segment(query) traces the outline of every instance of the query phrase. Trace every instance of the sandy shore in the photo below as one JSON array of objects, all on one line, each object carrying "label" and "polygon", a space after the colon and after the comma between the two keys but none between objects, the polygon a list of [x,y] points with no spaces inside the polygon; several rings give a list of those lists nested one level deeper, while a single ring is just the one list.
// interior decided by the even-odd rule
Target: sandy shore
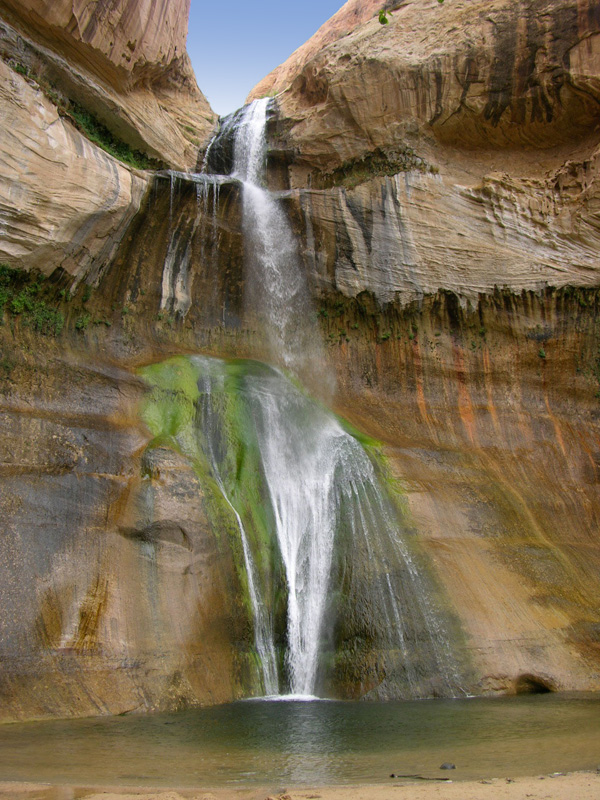
[{"label": "sandy shore", "polygon": [[600,800],[600,773],[592,772],[572,773],[510,779],[492,779],[488,781],[406,782],[391,780],[389,785],[320,787],[296,789],[228,789],[206,791],[201,789],[158,789],[119,787],[51,786],[44,784],[0,782],[0,800],[102,800]]}]

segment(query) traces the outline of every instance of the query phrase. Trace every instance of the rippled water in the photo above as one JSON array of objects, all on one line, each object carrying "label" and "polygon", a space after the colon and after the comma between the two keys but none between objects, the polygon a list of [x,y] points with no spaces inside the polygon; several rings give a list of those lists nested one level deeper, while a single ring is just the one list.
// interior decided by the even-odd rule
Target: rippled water
[{"label": "rippled water", "polygon": [[[390,774],[450,777],[455,780],[496,776],[500,777],[594,768],[600,761],[600,697],[538,695],[510,698],[400,702],[277,702],[251,701],[166,715],[117,717],[4,725],[0,727],[0,779],[74,783],[105,783],[216,787],[240,785],[285,786],[390,782]],[[438,770],[443,761],[455,762],[457,769],[449,773]]]}]

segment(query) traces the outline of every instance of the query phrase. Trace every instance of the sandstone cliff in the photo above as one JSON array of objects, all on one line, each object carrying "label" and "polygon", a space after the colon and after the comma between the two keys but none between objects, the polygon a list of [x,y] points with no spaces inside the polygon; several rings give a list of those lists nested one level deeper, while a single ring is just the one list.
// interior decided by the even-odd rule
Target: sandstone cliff
[{"label": "sandstone cliff", "polygon": [[[380,440],[406,501],[415,534],[463,629],[460,646],[473,671],[473,692],[600,688],[598,494],[600,351],[598,271],[598,65],[594,47],[600,29],[595,3],[540,0],[514,3],[413,0],[398,5],[385,28],[353,2],[274,79],[280,115],[271,123],[272,177],[294,226],[315,302],[315,316],[338,379],[334,406],[360,429]],[[4,101],[15,123],[2,131],[7,169],[2,260],[52,273],[47,281],[1,272],[5,324],[0,329],[0,423],[3,432],[1,509],[2,673],[0,684],[4,719],[156,709],[231,699],[253,691],[251,628],[235,568],[236,554],[220,539],[207,486],[168,442],[153,442],[137,410],[147,391],[136,368],[180,352],[266,359],[268,351],[245,303],[239,187],[234,180],[206,188],[190,177],[159,173],[150,181],[101,154],[56,113],[34,81],[6,72]],[[336,675],[333,688],[341,697],[361,694],[362,663]],[[114,50],[113,81],[134,81],[135,67]],[[47,159],[59,185],[49,194],[44,177]]]},{"label": "sandstone cliff", "polygon": [[29,70],[55,90],[81,105],[115,135],[133,148],[178,169],[195,167],[199,147],[206,143],[216,118],[197,86],[185,48],[189,1],[163,2],[120,0],[108,3],[32,0],[26,2],[4,1],[0,4],[0,55]]},{"label": "sandstone cliff", "polygon": [[0,6],[0,106],[3,123],[0,129],[0,158],[4,166],[0,184],[0,212],[2,224],[0,260],[25,270],[38,269],[48,276],[59,268],[79,280],[95,283],[108,264],[148,188],[148,177],[130,166],[146,167],[161,164],[194,168],[200,148],[213,128],[214,114],[197,87],[185,49],[189,3],[119,2],[106,4],[41,2],[19,3],[7,1]]},{"label": "sandstone cliff", "polygon": [[[329,43],[329,24],[271,76],[281,114],[275,145],[287,161],[291,186],[318,189],[301,195],[302,211],[315,227],[316,242],[336,240],[335,256],[330,246],[327,270],[337,288],[349,297],[367,289],[386,302],[398,294],[408,300],[444,287],[472,299],[496,285],[537,290],[547,285],[597,283],[598,90],[599,62],[595,51],[600,25],[595,4],[538,2],[453,2],[441,6],[422,0],[398,4],[385,27],[373,15],[346,35]],[[349,20],[355,4],[348,2],[336,17]]]},{"label": "sandstone cliff", "polygon": [[48,275],[60,268],[68,273],[93,282],[114,253],[119,242],[140,205],[148,183],[143,174],[131,170],[90,142],[62,117],[38,87],[0,61],[0,102],[3,112],[3,123],[0,133],[0,154],[3,175],[0,179],[0,210],[2,222],[0,245],[0,261],[13,263],[26,270],[36,269]]}]

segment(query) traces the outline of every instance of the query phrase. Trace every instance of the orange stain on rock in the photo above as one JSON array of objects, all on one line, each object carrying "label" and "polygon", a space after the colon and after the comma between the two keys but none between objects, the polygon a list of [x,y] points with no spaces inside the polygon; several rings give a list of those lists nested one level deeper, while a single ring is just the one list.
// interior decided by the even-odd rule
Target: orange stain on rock
[{"label": "orange stain on rock", "polygon": [[416,400],[420,415],[423,421],[426,425],[431,426],[431,420],[427,411],[427,402],[425,396],[423,373],[422,362],[420,350],[417,340],[413,340],[412,347],[413,353],[415,384]]},{"label": "orange stain on rock", "polygon": [[467,386],[466,369],[464,363],[462,352],[460,347],[454,345],[453,350],[457,389],[458,392],[457,401],[458,412],[471,443],[474,445],[476,441],[475,428],[475,417],[470,394]]}]

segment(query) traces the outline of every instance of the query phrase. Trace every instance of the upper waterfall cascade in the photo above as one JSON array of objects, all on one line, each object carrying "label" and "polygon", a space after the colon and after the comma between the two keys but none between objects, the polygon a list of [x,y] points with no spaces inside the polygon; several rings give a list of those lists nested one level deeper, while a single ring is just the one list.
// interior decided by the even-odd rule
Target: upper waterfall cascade
[{"label": "upper waterfall cascade", "polygon": [[[327,673],[345,670],[335,652],[356,648],[358,640],[369,640],[386,657],[370,668],[374,696],[422,696],[433,693],[448,695],[459,694],[461,678],[428,581],[424,576],[400,523],[397,509],[381,486],[375,462],[356,438],[322,404],[312,399],[295,381],[325,387],[322,396],[327,397],[333,386],[317,328],[314,310],[293,232],[277,196],[264,187],[267,150],[265,133],[270,99],[257,100],[224,122],[223,135],[233,136],[233,177],[241,182],[246,306],[264,334],[272,366],[230,366],[216,359],[196,358],[199,393],[192,437],[203,454],[241,535],[247,588],[254,622],[254,637],[262,691],[268,695],[314,696],[328,686]],[[246,493],[251,491],[260,507],[258,524],[249,510]],[[240,464],[254,463],[251,477],[244,479]],[[285,630],[280,629],[281,586],[283,586]],[[263,526],[272,542],[272,551],[256,531]],[[207,174],[202,180],[218,184],[222,177]],[[182,448],[190,449],[190,433]],[[248,454],[251,449],[256,455],[255,464]],[[345,613],[352,623],[339,621]]]}]

